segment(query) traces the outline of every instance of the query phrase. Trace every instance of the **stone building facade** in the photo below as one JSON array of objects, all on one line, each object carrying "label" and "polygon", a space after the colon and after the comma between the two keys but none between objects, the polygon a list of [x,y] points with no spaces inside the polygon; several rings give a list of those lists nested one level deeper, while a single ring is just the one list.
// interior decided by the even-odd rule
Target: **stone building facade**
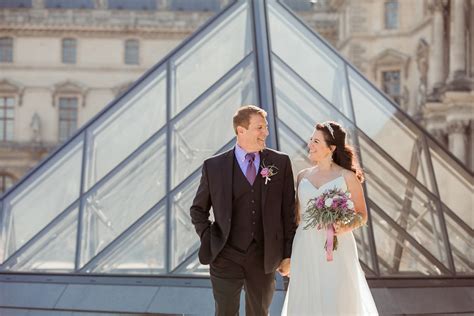
[{"label": "stone building facade", "polygon": [[161,0],[114,1],[98,0],[29,0],[1,2],[0,13],[0,192],[15,183],[29,170],[122,92],[148,69],[161,59],[202,24],[230,1],[206,1],[199,6],[189,2]]},{"label": "stone building facade", "polygon": [[[232,0],[209,0],[191,1],[169,0],[18,0],[5,2],[0,9],[0,192],[17,181],[51,151],[120,94],[136,79],[218,11],[229,4]],[[334,46],[370,80],[389,95],[403,109],[423,125],[462,162],[472,169],[474,165],[473,144],[474,97],[473,86],[474,62],[474,0],[284,0],[301,18]]]},{"label": "stone building facade", "polygon": [[470,169],[474,169],[474,6],[474,0],[332,0],[323,2],[339,14],[339,24],[336,48],[350,61],[368,78],[388,95],[403,109],[426,128],[432,135],[464,164]]}]

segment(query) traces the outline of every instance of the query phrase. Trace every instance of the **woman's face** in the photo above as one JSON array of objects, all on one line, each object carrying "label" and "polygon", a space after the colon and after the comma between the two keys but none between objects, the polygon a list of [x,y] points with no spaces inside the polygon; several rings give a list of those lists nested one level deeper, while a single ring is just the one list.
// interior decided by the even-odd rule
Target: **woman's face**
[{"label": "woman's face", "polygon": [[324,139],[324,135],[322,131],[315,129],[309,140],[308,145],[309,152],[308,156],[311,161],[316,163],[326,159],[333,153],[326,143]]}]

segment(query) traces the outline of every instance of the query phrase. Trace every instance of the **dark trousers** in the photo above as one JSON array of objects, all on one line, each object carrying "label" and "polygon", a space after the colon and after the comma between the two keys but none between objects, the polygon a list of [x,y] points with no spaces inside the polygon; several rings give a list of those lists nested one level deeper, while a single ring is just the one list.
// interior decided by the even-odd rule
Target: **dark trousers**
[{"label": "dark trousers", "polygon": [[275,273],[265,274],[264,268],[263,249],[253,241],[247,251],[240,251],[228,245],[226,245],[219,255],[210,265],[210,272],[216,311],[215,315],[224,316],[230,316],[239,315],[240,297],[241,291],[244,286],[245,290],[245,308],[247,316],[258,315],[268,315],[270,305],[275,289]]}]

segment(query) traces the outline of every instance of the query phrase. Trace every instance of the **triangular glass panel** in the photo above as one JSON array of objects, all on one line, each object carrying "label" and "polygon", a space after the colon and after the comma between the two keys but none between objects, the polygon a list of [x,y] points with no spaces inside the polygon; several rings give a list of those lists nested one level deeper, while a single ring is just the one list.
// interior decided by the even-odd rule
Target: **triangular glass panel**
[{"label": "triangular glass panel", "polygon": [[274,80],[275,84],[277,117],[287,126],[307,142],[307,141],[314,129],[315,122],[325,121],[330,119],[334,120],[342,115],[335,109],[311,86],[286,65],[275,55],[273,59]]},{"label": "triangular glass panel", "polygon": [[[172,124],[172,154],[174,158],[172,162],[173,188],[198,168],[206,158],[211,156],[236,136],[232,128],[232,115],[240,105],[256,103],[257,95],[255,76],[254,57],[250,55],[235,67],[210,91],[206,93],[180,115]],[[198,130],[200,137],[195,137]]]},{"label": "triangular glass panel", "polygon": [[453,212],[445,207],[444,210],[446,224],[455,267],[456,274],[474,274],[474,252],[472,251],[474,248],[474,231]]},{"label": "triangular glass panel", "polygon": [[[192,203],[193,199],[198,187],[200,178],[200,172],[196,172],[191,178],[187,179],[187,183],[181,187],[177,188],[173,193],[171,201],[172,201],[171,212],[171,225],[170,229],[171,233],[171,270],[175,269],[192,254],[199,248],[200,241],[194,227],[191,222],[189,211],[189,208]],[[213,219],[211,210],[211,220]]]},{"label": "triangular glass panel", "polygon": [[284,124],[279,120],[278,128],[279,146],[281,150],[288,154],[291,160],[294,174],[295,176],[301,170],[311,166],[310,162],[307,156],[307,152],[306,143],[302,141],[300,137],[297,135]]},{"label": "triangular glass panel", "polygon": [[430,154],[435,176],[436,177],[438,189],[441,200],[467,224],[473,229],[474,227],[474,214],[473,210],[474,198],[474,177],[465,170],[452,163],[452,159],[434,142],[429,139],[428,143],[430,147]]},{"label": "triangular glass panel", "polygon": [[356,240],[357,247],[359,260],[365,264],[369,268],[373,271],[376,271],[375,263],[373,262],[372,255],[373,251],[371,245],[371,236],[368,224],[353,231],[354,236]]},{"label": "triangular glass panel", "polygon": [[192,41],[183,48],[179,54],[172,58],[171,63],[173,87],[172,116],[176,115],[212,85],[221,78],[253,50],[253,38],[250,9],[247,1],[243,1],[235,8],[226,12],[214,23]]},{"label": "triangular glass panel", "polygon": [[[399,275],[412,276],[429,275],[433,276],[442,275],[443,271],[434,263],[427,258],[407,240],[399,237],[401,229],[398,230],[396,226],[392,226],[389,222],[379,215],[378,211],[372,211],[372,221],[374,229],[374,236],[376,244],[379,266],[382,275]],[[395,252],[397,245],[401,247],[402,252]]]},{"label": "triangular glass panel", "polygon": [[22,249],[21,253],[12,257],[6,264],[4,269],[10,271],[33,272],[43,272],[66,273],[75,271],[75,265],[77,237],[78,213],[78,206],[76,205],[67,211],[54,221],[50,227],[38,238],[31,243],[27,245],[26,249]]},{"label": "triangular glass panel", "polygon": [[270,34],[271,49],[274,54],[279,58],[281,63],[294,70],[306,84],[314,88],[320,95],[337,108],[348,117],[352,118],[350,108],[345,70],[345,66],[343,60],[319,38],[313,34],[308,27],[297,20],[291,14],[275,1],[268,1],[268,14]]},{"label": "triangular glass panel", "polygon": [[79,198],[82,168],[83,146],[83,134],[80,134],[63,147],[30,177],[4,198],[4,206],[1,215],[1,237],[4,241],[2,250],[5,260],[34,236],[70,205]]},{"label": "triangular glass panel", "polygon": [[209,276],[209,265],[202,265],[199,261],[198,255],[196,251],[195,253],[179,265],[172,273],[178,275],[190,275]]},{"label": "triangular glass panel", "polygon": [[[434,256],[446,266],[449,266],[449,259],[447,253],[447,244],[444,239],[441,226],[440,211],[437,205],[435,196],[431,194],[427,189],[416,184],[415,180],[407,174],[406,175],[392,166],[388,162],[371,144],[366,137],[359,137],[360,146],[365,168],[367,173],[367,189],[371,199],[401,227],[432,253]],[[396,245],[396,251],[401,252],[402,250],[401,245]]]},{"label": "triangular glass panel", "polygon": [[112,249],[106,251],[101,258],[85,269],[85,272],[92,273],[133,274],[166,274],[166,206],[163,202],[161,206],[151,211],[153,213],[140,220],[140,223],[127,232],[127,236],[123,238],[120,242],[113,245]]},{"label": "triangular glass panel", "polygon": [[189,213],[189,207],[199,184],[199,174],[196,174],[187,184],[183,189],[177,189],[172,198],[172,210],[171,231],[172,235],[171,244],[171,270],[173,270],[192,253],[198,249],[200,242],[192,224]]},{"label": "triangular glass panel", "polygon": [[82,216],[82,231],[80,261],[82,266],[100,252],[105,247],[166,195],[166,134],[162,132],[155,136],[142,146],[140,151],[130,158],[122,168],[93,188],[83,199],[84,208]]},{"label": "triangular glass panel", "polygon": [[88,190],[155,133],[166,123],[166,69],[162,67],[149,74],[148,78],[132,89],[112,108],[107,111],[87,130],[87,137],[88,149],[86,159],[86,182],[84,191]]},{"label": "triangular glass panel", "polygon": [[362,77],[353,70],[349,68],[349,79],[357,127],[362,131],[393,158],[397,162],[408,171],[410,170],[411,155],[420,137],[419,131],[412,127],[412,123],[399,114],[396,108]]}]

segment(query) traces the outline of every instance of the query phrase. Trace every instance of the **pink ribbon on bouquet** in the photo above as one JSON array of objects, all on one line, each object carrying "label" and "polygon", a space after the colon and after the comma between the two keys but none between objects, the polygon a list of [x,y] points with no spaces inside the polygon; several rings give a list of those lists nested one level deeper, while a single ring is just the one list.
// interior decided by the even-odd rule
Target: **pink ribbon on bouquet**
[{"label": "pink ribbon on bouquet", "polygon": [[333,261],[333,253],[334,237],[335,233],[333,225],[332,224],[327,228],[327,232],[326,251],[326,257],[327,261]]}]

